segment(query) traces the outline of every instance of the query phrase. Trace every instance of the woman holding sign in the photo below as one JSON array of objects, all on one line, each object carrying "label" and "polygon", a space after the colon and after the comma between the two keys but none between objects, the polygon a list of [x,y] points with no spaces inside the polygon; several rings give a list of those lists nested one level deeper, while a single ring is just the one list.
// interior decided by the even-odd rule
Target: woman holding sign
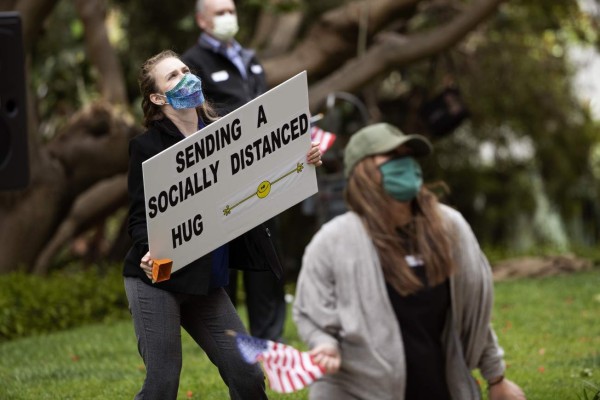
[{"label": "woman holding sign", "polygon": [[[230,263],[237,265],[244,263],[249,269],[258,270],[270,269],[279,277],[282,269],[267,229],[259,226],[181,269],[167,281],[152,283],[152,256],[149,254],[142,163],[162,151],[196,132],[218,118],[203,96],[200,81],[179,58],[174,52],[164,51],[146,61],[141,69],[139,79],[146,132],[132,139],[129,149],[130,159],[128,182],[128,190],[130,201],[128,228],[133,244],[125,259],[124,268],[125,288],[138,342],[138,348],[146,366],[146,377],[142,388],[135,398],[166,400],[176,398],[182,364],[181,327],[185,329],[218,368],[232,399],[266,399],[264,378],[259,366],[246,363],[241,357],[232,337],[225,334],[225,330],[246,331],[235,309],[223,288],[228,282],[228,268]],[[321,165],[318,143],[313,143],[307,155],[307,162],[317,166]]]}]

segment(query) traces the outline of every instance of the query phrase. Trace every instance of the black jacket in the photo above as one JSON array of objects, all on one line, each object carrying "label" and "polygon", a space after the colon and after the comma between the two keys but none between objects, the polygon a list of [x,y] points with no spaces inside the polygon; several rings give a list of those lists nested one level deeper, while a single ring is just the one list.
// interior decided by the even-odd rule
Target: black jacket
[{"label": "black jacket", "polygon": [[[129,148],[129,161],[128,190],[130,204],[128,226],[128,231],[133,241],[133,245],[126,255],[123,272],[123,276],[139,277],[148,284],[152,284],[140,267],[140,260],[148,250],[148,242],[142,164],[146,160],[185,138],[168,118],[157,121],[154,121],[149,129],[143,134],[137,136],[130,141]],[[271,270],[280,279],[282,272],[282,268],[268,229],[262,223],[229,243],[229,253],[230,267],[239,269],[260,271]],[[212,260],[209,253],[172,274],[169,280],[153,284],[156,287],[175,292],[195,294],[206,294],[209,289],[211,265]]]},{"label": "black jacket", "polygon": [[203,41],[202,36],[198,42],[181,56],[182,60],[191,70],[195,74],[201,78],[204,96],[216,110],[218,115],[223,116],[252,100],[266,91],[266,81],[263,68],[256,58],[252,50],[242,48],[241,56],[247,72],[247,79],[244,79],[237,67],[222,53],[213,49],[207,42]]}]

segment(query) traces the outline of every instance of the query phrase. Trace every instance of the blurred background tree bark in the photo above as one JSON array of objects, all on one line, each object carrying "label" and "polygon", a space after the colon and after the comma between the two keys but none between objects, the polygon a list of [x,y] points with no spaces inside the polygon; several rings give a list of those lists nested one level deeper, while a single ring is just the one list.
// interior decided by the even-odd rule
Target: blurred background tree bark
[{"label": "blurred background tree bark", "polygon": [[[451,190],[444,200],[464,213],[484,245],[502,247],[515,252],[544,248],[563,253],[577,246],[595,246],[600,238],[599,186],[600,182],[600,137],[597,118],[572,84],[576,72],[568,49],[575,47],[599,47],[598,15],[584,11],[576,0],[549,3],[542,0],[523,2],[495,0],[326,0],[315,2],[297,0],[237,1],[241,29],[237,40],[256,49],[271,87],[305,69],[308,73],[311,112],[325,114],[319,125],[339,135],[318,175],[323,189],[338,181],[340,162],[347,136],[367,122],[388,121],[407,131],[425,134],[435,142],[435,155],[425,163],[426,177],[446,182]],[[138,66],[147,58],[168,47],[180,53],[193,44],[199,33],[194,21],[192,1],[149,2],[141,0],[0,0],[0,11],[15,10],[21,13],[25,41],[31,180],[26,190],[0,192],[0,273],[18,270],[42,274],[76,259],[92,263],[121,260],[128,246],[126,231],[126,181],[128,140],[142,132],[137,79]],[[284,213],[281,235],[289,268],[297,269],[303,247],[322,221],[310,207],[298,206]],[[300,236],[297,223],[314,224]],[[314,199],[320,207],[330,207],[325,196]],[[431,120],[437,115],[448,116],[448,120]]]}]

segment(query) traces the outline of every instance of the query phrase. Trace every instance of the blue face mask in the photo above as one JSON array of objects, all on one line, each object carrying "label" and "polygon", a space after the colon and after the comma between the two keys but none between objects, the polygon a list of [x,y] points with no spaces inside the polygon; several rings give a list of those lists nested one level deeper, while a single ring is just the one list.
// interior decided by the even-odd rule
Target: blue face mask
[{"label": "blue face mask", "polygon": [[399,201],[406,202],[415,198],[419,191],[422,185],[422,172],[420,166],[414,158],[410,157],[403,157],[392,159],[379,166],[383,179],[383,188],[390,196]]},{"label": "blue face mask", "polygon": [[174,88],[164,93],[168,103],[175,109],[196,108],[204,103],[204,98],[201,86],[201,80],[193,74],[187,72]]}]

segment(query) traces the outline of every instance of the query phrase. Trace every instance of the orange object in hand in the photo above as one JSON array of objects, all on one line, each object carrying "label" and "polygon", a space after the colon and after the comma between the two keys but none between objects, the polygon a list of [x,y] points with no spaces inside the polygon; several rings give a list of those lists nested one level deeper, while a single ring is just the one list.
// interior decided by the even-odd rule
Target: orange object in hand
[{"label": "orange object in hand", "polygon": [[157,260],[153,260],[152,273],[152,283],[156,283],[170,279],[171,272],[173,260],[169,259],[159,259]]}]

